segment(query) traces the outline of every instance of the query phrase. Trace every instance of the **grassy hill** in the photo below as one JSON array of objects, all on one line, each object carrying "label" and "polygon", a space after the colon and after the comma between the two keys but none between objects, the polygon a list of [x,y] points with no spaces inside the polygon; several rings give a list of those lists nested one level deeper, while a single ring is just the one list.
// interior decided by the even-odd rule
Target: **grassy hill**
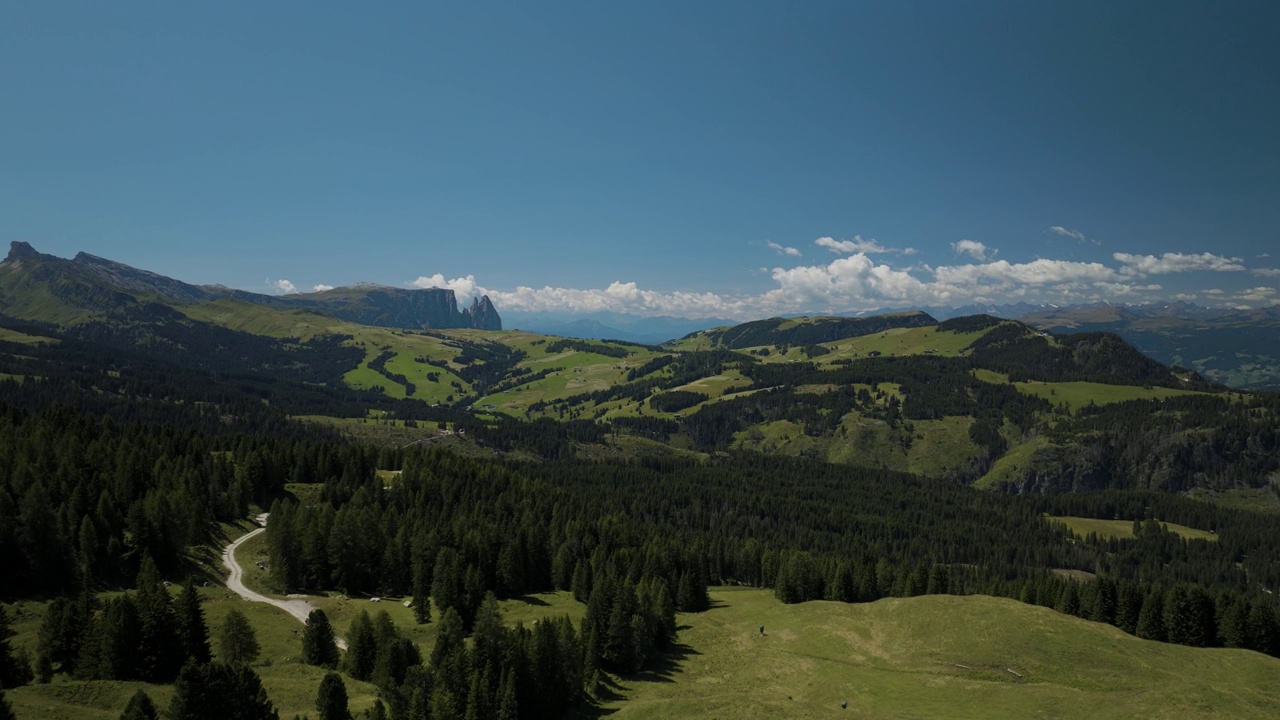
[{"label": "grassy hill", "polygon": [[1226,718],[1275,717],[1280,691],[1273,681],[1280,669],[1280,661],[1250,651],[1186,648],[1137,639],[1110,626],[1079,620],[1044,608],[986,596],[930,596],[853,605],[823,601],[783,606],[767,590],[720,588],[712,591],[713,609],[703,614],[682,616],[682,661],[621,683],[621,699],[605,705],[618,718],[934,718]]},{"label": "grassy hill", "polygon": [[[821,602],[783,605],[766,589],[714,588],[709,612],[680,615],[680,644],[669,659],[636,675],[610,678],[600,706],[580,712],[582,717],[655,718],[749,717],[770,718],[1026,718],[1229,718],[1274,717],[1280,694],[1273,680],[1280,671],[1280,660],[1249,651],[1193,648],[1141,640],[1107,625],[1080,620],[1048,609],[988,596],[928,596],[860,604]],[[233,606],[248,616],[264,649],[255,667],[282,717],[311,712],[323,670],[301,664],[297,621],[272,608],[227,597],[225,589],[202,589],[209,626],[215,630]],[[7,693],[20,719],[112,720],[140,683],[60,680],[50,685],[22,687]],[[341,632],[359,610],[387,610],[396,624],[409,631],[426,656],[434,642],[435,625],[415,626],[409,611],[395,601],[379,604],[336,598],[318,600]],[[529,599],[502,602],[503,617],[510,624],[566,614],[579,619],[584,607],[564,593],[543,593]],[[32,647],[41,604],[25,603],[18,608],[17,647]],[[373,687],[344,676],[354,712],[371,706],[377,694]],[[171,687],[144,686],[163,708],[168,703]]]}]

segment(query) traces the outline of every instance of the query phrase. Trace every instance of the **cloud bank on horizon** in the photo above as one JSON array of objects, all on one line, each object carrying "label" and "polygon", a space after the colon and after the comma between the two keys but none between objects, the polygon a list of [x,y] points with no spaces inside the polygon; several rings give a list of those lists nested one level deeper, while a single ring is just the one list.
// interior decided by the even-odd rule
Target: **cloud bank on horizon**
[{"label": "cloud bank on horizon", "polygon": [[[820,237],[813,244],[840,256],[828,262],[766,269],[775,286],[760,293],[736,295],[711,292],[645,290],[633,282],[614,281],[602,289],[519,286],[512,290],[483,287],[473,275],[449,279],[439,273],[420,277],[408,284],[418,288],[449,288],[461,297],[488,295],[502,311],[610,312],[702,318],[745,319],[796,313],[859,313],[894,307],[1026,302],[1064,304],[1100,301],[1149,302],[1170,299],[1246,307],[1277,303],[1276,288],[1261,286],[1229,292],[1213,287],[1195,292],[1165,293],[1158,277],[1186,273],[1249,273],[1257,277],[1280,277],[1280,269],[1246,267],[1243,259],[1214,254],[1167,252],[1157,255],[1113,252],[1108,263],[1040,258],[1023,263],[995,259],[999,251],[975,240],[959,240],[950,248],[969,262],[932,266],[925,264],[897,267],[872,255],[914,255],[912,248],[891,248],[857,235],[851,241]],[[1048,232],[1083,243],[1094,243],[1081,232],[1056,226]],[[785,257],[802,257],[800,250],[771,242],[766,247]]]}]

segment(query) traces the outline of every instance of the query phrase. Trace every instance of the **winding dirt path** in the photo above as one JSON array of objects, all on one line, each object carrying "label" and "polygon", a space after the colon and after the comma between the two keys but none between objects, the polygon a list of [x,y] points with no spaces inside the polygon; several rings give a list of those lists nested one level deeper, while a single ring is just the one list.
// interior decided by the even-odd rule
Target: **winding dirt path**
[{"label": "winding dirt path", "polygon": [[[315,608],[309,601],[297,599],[280,600],[263,595],[245,587],[243,580],[244,574],[243,569],[236,559],[235,551],[241,544],[265,531],[265,527],[269,513],[257,515],[256,522],[261,526],[232,541],[222,552],[222,562],[229,571],[226,587],[248,601],[265,603],[281,609],[304,624],[309,614]],[[347,650],[347,643],[341,638],[336,638],[337,646],[343,650]]]}]

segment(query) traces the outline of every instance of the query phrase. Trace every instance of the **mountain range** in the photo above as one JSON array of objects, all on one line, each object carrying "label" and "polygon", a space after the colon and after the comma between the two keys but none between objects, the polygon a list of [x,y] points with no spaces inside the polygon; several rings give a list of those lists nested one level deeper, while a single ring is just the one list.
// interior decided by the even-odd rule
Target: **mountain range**
[{"label": "mountain range", "polygon": [[274,296],[249,292],[216,285],[194,285],[83,252],[68,260],[39,252],[26,242],[13,242],[8,256],[0,266],[0,313],[23,319],[68,324],[135,310],[149,302],[171,305],[189,305],[211,302],[226,298],[282,310],[305,310],[366,325],[412,329],[443,329],[464,328],[500,330],[503,322],[487,295],[473,300],[470,306],[460,310],[453,289],[403,289],[364,283],[315,293]]}]

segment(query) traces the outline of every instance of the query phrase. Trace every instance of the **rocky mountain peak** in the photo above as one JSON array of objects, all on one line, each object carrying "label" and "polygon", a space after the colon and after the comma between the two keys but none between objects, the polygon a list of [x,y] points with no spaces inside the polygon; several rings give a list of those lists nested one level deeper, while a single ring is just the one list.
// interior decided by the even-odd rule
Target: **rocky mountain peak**
[{"label": "rocky mountain peak", "polygon": [[9,253],[5,260],[6,264],[8,262],[20,261],[24,259],[36,259],[42,257],[42,254],[35,250],[29,243],[21,241],[12,241]]},{"label": "rocky mountain peak", "polygon": [[472,305],[462,312],[469,318],[470,327],[485,330],[502,330],[501,319],[491,301],[489,297],[486,295],[479,298],[473,298]]}]

